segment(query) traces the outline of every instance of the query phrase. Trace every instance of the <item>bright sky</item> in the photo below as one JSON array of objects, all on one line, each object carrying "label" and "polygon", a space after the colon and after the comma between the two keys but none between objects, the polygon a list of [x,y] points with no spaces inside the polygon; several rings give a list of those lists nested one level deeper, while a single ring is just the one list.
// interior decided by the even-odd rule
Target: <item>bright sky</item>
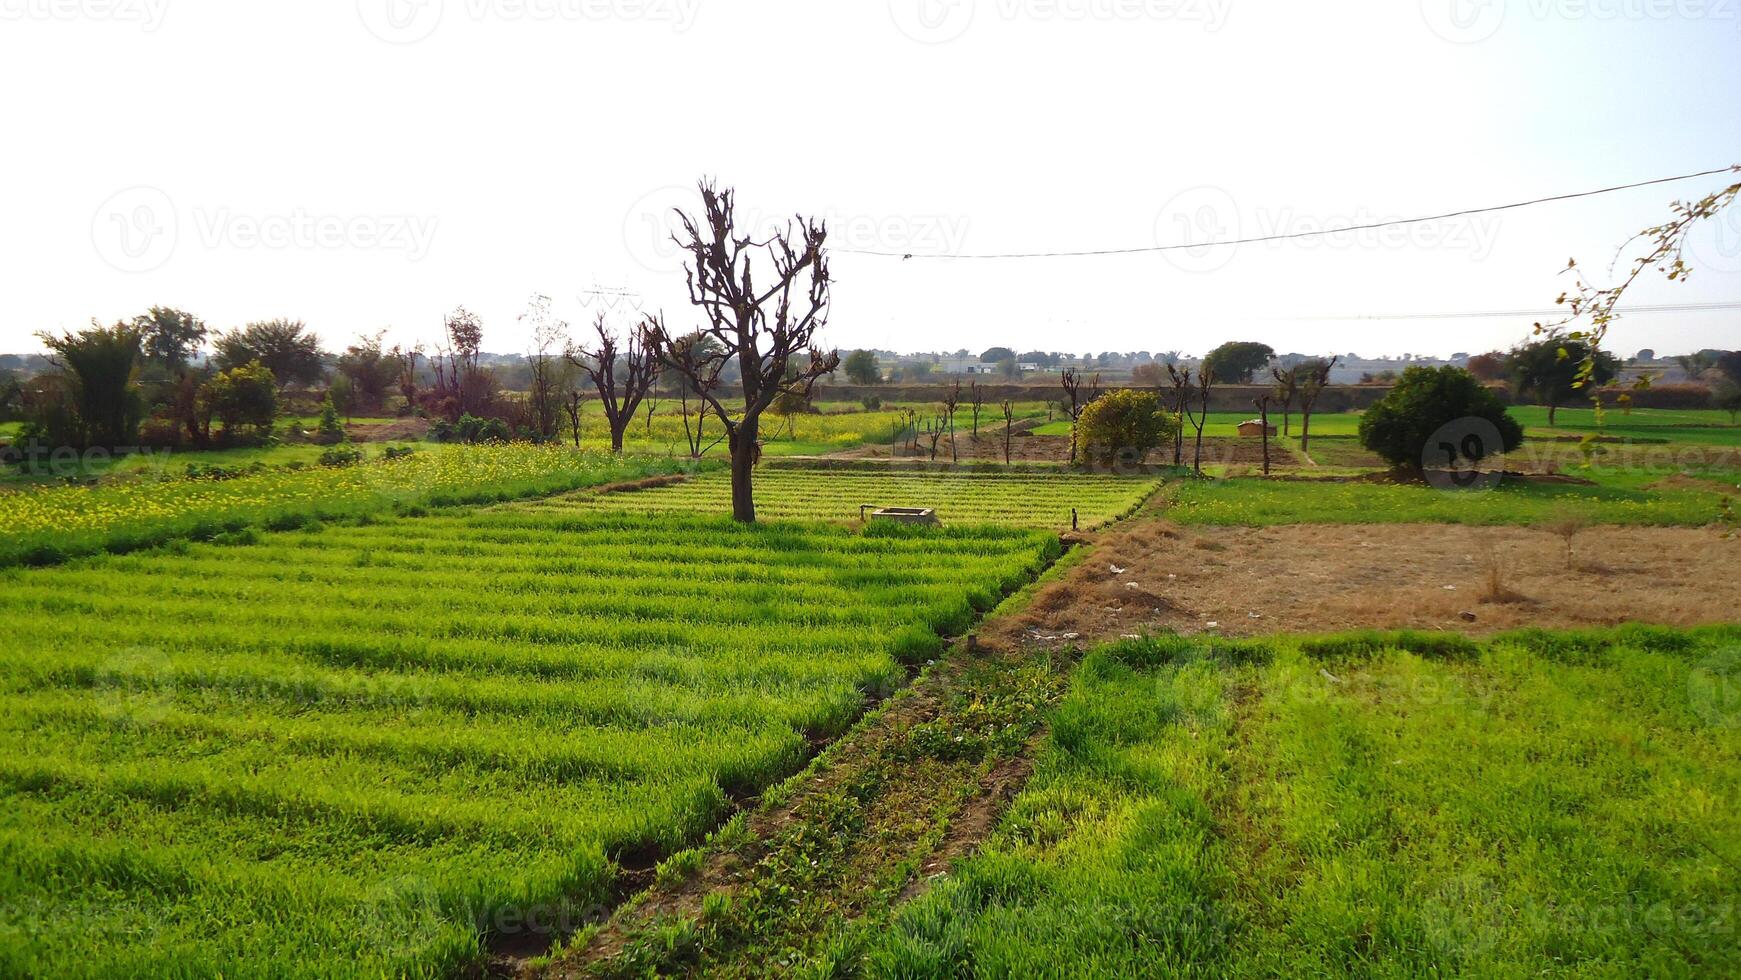
[{"label": "bright sky", "polygon": [[[832,221],[832,245],[924,254],[1117,248],[1286,232],[1505,203],[1741,163],[1741,0],[855,0],[0,0],[0,129],[7,137],[0,208],[0,350],[37,350],[32,334],[175,304],[222,328],[280,315],[304,319],[333,347],[383,327],[397,340],[434,340],[444,311],[463,303],[485,317],[487,350],[521,350],[520,311],[540,292],[578,327],[602,301],[586,290],[630,290],[678,325],[693,320],[675,260],[654,231],[672,205],[693,205],[695,178],[715,174],[756,214],[819,213]],[[837,254],[830,345],[908,349],[1204,350],[1228,338],[1264,340],[1281,350],[1439,354],[1509,345],[1533,319],[1325,319],[1549,308],[1569,256],[1601,267],[1631,232],[1664,219],[1670,198],[1703,195],[1723,182],[1710,178],[1369,236],[1165,255],[935,262]],[[1691,284],[1644,283],[1636,303],[1741,302],[1741,208],[1697,237]],[[1612,335],[1621,352],[1741,346],[1741,309],[1715,313],[1637,314]]]}]

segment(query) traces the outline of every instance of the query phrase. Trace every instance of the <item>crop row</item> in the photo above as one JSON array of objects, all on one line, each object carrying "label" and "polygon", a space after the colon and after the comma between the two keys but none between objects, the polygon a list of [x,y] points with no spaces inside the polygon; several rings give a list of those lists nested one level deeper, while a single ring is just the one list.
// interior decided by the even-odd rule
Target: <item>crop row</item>
[{"label": "crop row", "polygon": [[313,520],[379,513],[397,508],[497,501],[556,492],[680,469],[672,459],[626,459],[550,446],[516,445],[420,449],[408,456],[343,467],[270,468],[224,480],[143,474],[137,479],[86,486],[61,485],[0,491],[0,566],[22,563],[50,564],[72,556],[103,551],[127,551],[181,537],[203,537],[250,528],[286,529]]},{"label": "crop row", "polygon": [[[755,499],[759,518],[837,521],[858,520],[861,507],[933,507],[944,524],[987,523],[1028,527],[1070,527],[1074,510],[1082,528],[1103,524],[1131,511],[1154,490],[1158,481],[1153,477],[1074,473],[942,473],[782,467],[761,469],[754,477]],[[730,512],[730,474],[712,470],[684,483],[604,497],[556,497],[532,504],[541,511],[569,513],[608,510],[674,514]]]},{"label": "crop row", "polygon": [[581,928],[608,899],[620,860],[680,846],[720,820],[735,795],[753,793],[798,767],[814,741],[842,732],[868,701],[902,681],[901,662],[920,660],[1054,556],[1053,535],[985,527],[940,531],[788,525],[738,526],[724,518],[550,510],[521,505],[263,534],[250,543],[191,543],[37,569],[0,569],[0,616],[29,625],[0,637],[0,890],[10,928],[0,933],[0,975],[437,976],[477,964],[481,939]]}]

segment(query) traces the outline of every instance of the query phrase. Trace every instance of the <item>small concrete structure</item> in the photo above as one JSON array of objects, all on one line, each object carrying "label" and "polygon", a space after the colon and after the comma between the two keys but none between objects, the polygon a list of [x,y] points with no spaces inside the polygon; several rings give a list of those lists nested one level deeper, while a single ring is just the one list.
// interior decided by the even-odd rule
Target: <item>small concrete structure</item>
[{"label": "small concrete structure", "polygon": [[903,523],[930,525],[937,525],[939,520],[934,509],[926,508],[888,507],[877,509],[871,513],[870,518],[897,521]]},{"label": "small concrete structure", "polygon": [[[1260,419],[1250,419],[1238,424],[1237,429],[1240,436],[1261,436],[1265,434],[1265,423]],[[1268,435],[1273,436],[1277,433],[1276,427],[1273,423],[1267,425]]]}]

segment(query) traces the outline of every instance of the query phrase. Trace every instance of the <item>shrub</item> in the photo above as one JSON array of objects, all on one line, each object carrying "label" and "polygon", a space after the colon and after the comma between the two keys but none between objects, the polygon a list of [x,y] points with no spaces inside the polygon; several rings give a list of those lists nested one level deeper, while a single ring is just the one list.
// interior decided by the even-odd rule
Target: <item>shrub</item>
[{"label": "shrub", "polygon": [[383,457],[389,460],[404,458],[411,456],[415,451],[414,447],[406,446],[389,446],[384,450]]},{"label": "shrub", "polygon": [[322,452],[318,460],[320,465],[328,467],[342,467],[354,465],[362,461],[363,455],[362,451],[347,445],[339,445],[327,449]]},{"label": "shrub", "polygon": [[1079,450],[1079,457],[1088,462],[1101,465],[1140,463],[1148,451],[1167,442],[1173,437],[1176,420],[1163,410],[1158,398],[1153,392],[1124,389],[1104,394],[1083,409],[1075,428],[1075,437]]},{"label": "shrub", "polygon": [[330,395],[323,403],[315,440],[319,444],[332,445],[346,441],[346,433],[339,420],[337,410]]},{"label": "shrub", "polygon": [[861,399],[861,404],[864,410],[868,412],[873,412],[881,410],[883,406],[883,402],[881,396],[871,396]]},{"label": "shrub", "polygon": [[1500,446],[1487,446],[1486,441],[1455,438],[1453,451],[1471,462],[1515,449],[1524,441],[1521,426],[1511,418],[1502,402],[1466,370],[1449,366],[1437,368],[1407,367],[1394,387],[1362,417],[1359,427],[1361,444],[1399,469],[1419,474],[1430,452],[1436,457],[1441,447],[1429,446],[1429,440],[1442,439],[1451,423],[1462,423],[1479,430],[1485,422],[1498,432]]},{"label": "shrub", "polygon": [[479,418],[465,413],[455,422],[450,423],[445,420],[438,420],[430,429],[431,438],[439,442],[460,442],[471,444],[486,442],[506,442],[510,440],[511,433],[507,424],[499,419]]},{"label": "shrub", "polygon": [[216,373],[201,385],[196,396],[198,413],[207,419],[215,417],[222,425],[226,441],[235,440],[243,426],[252,426],[255,436],[263,438],[271,433],[278,407],[276,378],[270,370],[257,360]]}]

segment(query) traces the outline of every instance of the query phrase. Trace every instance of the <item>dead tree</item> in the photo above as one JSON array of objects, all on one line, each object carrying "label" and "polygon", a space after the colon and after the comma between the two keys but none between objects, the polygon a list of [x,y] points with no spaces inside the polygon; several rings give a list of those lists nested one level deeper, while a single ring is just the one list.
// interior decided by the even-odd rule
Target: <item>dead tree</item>
[{"label": "dead tree", "polygon": [[577,389],[570,389],[564,408],[570,423],[574,445],[576,449],[580,449],[582,426],[581,422],[582,400],[582,393]]},{"label": "dead tree", "polygon": [[[1201,476],[1201,459],[1203,431],[1206,424],[1211,391],[1214,379],[1213,369],[1205,358],[1199,365],[1194,380],[1189,370],[1179,368],[1171,364],[1167,366],[1184,419],[1192,425],[1195,431],[1195,446],[1193,464],[1193,471]],[[1198,404],[1193,410],[1191,394],[1196,393]],[[1182,441],[1182,424],[1180,436]]]},{"label": "dead tree", "polygon": [[1300,366],[1296,365],[1285,369],[1279,366],[1272,367],[1272,374],[1275,380],[1274,395],[1275,401],[1282,407],[1284,415],[1283,437],[1291,436],[1290,418],[1291,408],[1299,393],[1299,384]]},{"label": "dead tree", "polygon": [[1070,453],[1070,464],[1075,465],[1077,452],[1075,427],[1083,409],[1098,397],[1100,381],[1099,374],[1094,375],[1086,398],[1081,396],[1082,380],[1074,368],[1065,368],[1061,375],[1061,384],[1068,402],[1067,408],[1072,422]]},{"label": "dead tree", "polygon": [[946,391],[943,399],[944,415],[947,420],[950,441],[952,462],[958,462],[955,429],[955,417],[961,397],[961,390],[958,379],[950,389]]},{"label": "dead tree", "polygon": [[1332,368],[1338,363],[1339,357],[1333,357],[1327,360],[1319,359],[1303,363],[1296,368],[1303,372],[1299,381],[1299,393],[1302,415],[1302,425],[1301,448],[1302,452],[1309,452],[1309,425],[1312,412],[1316,402],[1328,385]]},{"label": "dead tree", "polygon": [[1261,427],[1263,462],[1262,472],[1266,476],[1270,475],[1270,466],[1268,408],[1272,395],[1266,394],[1256,398],[1255,403],[1260,413],[1259,419]]},{"label": "dead tree", "polygon": [[972,414],[972,434],[977,440],[978,430],[978,425],[984,401],[985,391],[976,381],[970,381],[970,403]]},{"label": "dead tree", "polygon": [[1190,413],[1190,400],[1194,387],[1189,369],[1182,368],[1169,361],[1165,366],[1172,384],[1172,388],[1169,401],[1170,409],[1175,418],[1175,441],[1173,466],[1182,466],[1182,452],[1184,428]]},{"label": "dead tree", "polygon": [[1006,466],[1011,463],[1011,434],[1013,419],[1013,402],[1009,400],[1004,400],[1001,405],[1005,423],[1004,438],[1004,454]]},{"label": "dead tree", "polygon": [[[826,228],[822,221],[802,218],[760,241],[736,226],[735,193],[704,179],[699,185],[703,208],[699,217],[678,211],[682,230],[672,239],[690,255],[685,268],[689,298],[707,320],[698,333],[713,344],[678,344],[659,319],[652,320],[651,342],[660,360],[686,381],[712,383],[695,385],[705,405],[724,425],[731,461],[733,517],[740,522],[754,522],[753,472],[759,453],[759,432],[762,415],[781,393],[808,399],[817,380],[837,370],[840,359],[837,351],[822,352],[814,343],[829,314],[830,280],[825,250]],[[742,406],[728,411],[717,396],[717,382],[723,365],[735,361],[741,372]],[[773,273],[770,286],[756,285],[758,267]]]},{"label": "dead tree", "polygon": [[629,331],[625,340],[620,340],[608,324],[605,312],[596,314],[593,326],[597,336],[597,347],[574,346],[568,350],[568,360],[588,376],[598,394],[610,433],[612,453],[622,453],[627,429],[658,374],[652,334],[656,328],[653,318],[645,319]]},{"label": "dead tree", "polygon": [[568,323],[552,314],[550,297],[540,294],[531,297],[527,312],[520,317],[522,323],[528,323],[531,344],[527,357],[529,373],[528,398],[532,420],[541,439],[557,438],[562,410],[561,391],[569,373],[562,363],[563,352],[568,346]]}]

